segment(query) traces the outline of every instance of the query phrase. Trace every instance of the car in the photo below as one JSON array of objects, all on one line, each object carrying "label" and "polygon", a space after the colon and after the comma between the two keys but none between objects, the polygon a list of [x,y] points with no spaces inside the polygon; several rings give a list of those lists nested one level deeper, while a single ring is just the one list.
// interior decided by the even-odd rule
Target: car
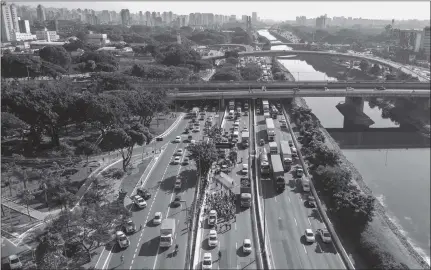
[{"label": "car", "polygon": [[239,124],[239,121],[235,121],[233,125],[234,127],[239,126],[240,122]]},{"label": "car", "polygon": [[210,210],[208,217],[208,225],[213,226],[217,223],[217,214],[216,210]]},{"label": "car", "polygon": [[374,89],[378,90],[385,90],[387,89],[383,86],[379,86]]},{"label": "car", "polygon": [[346,87],[346,91],[352,91],[355,89],[352,87]]},{"label": "car", "polygon": [[181,141],[181,136],[176,136],[175,141],[175,143],[180,143]]},{"label": "car", "polygon": [[177,165],[181,163],[181,157],[179,156],[175,156],[173,162],[174,165]]},{"label": "car", "polygon": [[324,87],[324,91],[327,91],[329,89],[326,87]]},{"label": "car", "polygon": [[200,127],[199,126],[195,126],[195,129],[194,127],[193,132],[200,132]]},{"label": "car", "polygon": [[162,213],[160,212],[156,212],[153,218],[153,224],[157,225],[161,224],[162,220]]},{"label": "car", "polygon": [[144,208],[147,207],[147,203],[146,202],[141,196],[137,195],[135,195],[132,200],[133,200],[133,201],[135,205],[136,206],[140,208]]},{"label": "car", "polygon": [[185,134],[189,134],[190,131],[189,128],[185,128],[184,133]]},{"label": "car", "polygon": [[202,121],[205,120],[205,116],[203,115],[201,115],[199,119],[200,120]]},{"label": "car", "polygon": [[118,243],[120,247],[120,248],[124,248],[128,247],[130,243],[128,238],[127,237],[124,233],[125,232],[119,231],[117,231],[116,234],[116,238]]},{"label": "car", "polygon": [[176,149],[178,150],[176,151],[175,156],[181,156],[185,153],[184,152],[182,148],[178,148],[180,149]]},{"label": "car", "polygon": [[244,127],[243,130],[243,132],[248,132],[248,128],[246,127]]},{"label": "car", "polygon": [[300,91],[300,89],[298,88],[293,88],[293,91]]},{"label": "car", "polygon": [[242,168],[241,172],[246,175],[248,174],[248,164],[242,164]]},{"label": "car", "polygon": [[191,140],[190,143],[192,145],[193,145],[197,142],[195,140]]},{"label": "car", "polygon": [[142,187],[138,187],[137,192],[138,195],[140,196],[145,200],[147,200],[151,198],[151,193],[146,189]]},{"label": "car", "polygon": [[313,229],[306,229],[304,233],[304,234],[306,241],[306,242],[310,243],[314,243],[315,241],[315,236],[312,230]]},{"label": "car", "polygon": [[309,194],[306,201],[307,206],[311,208],[316,208],[316,201],[314,197],[312,196],[314,195]]},{"label": "car", "polygon": [[173,206],[174,206],[176,207],[181,205],[181,195],[176,195],[174,200],[173,202]]},{"label": "car", "polygon": [[249,239],[244,239],[243,246],[243,253],[244,253],[248,254],[252,252],[251,240]]},{"label": "car", "polygon": [[330,243],[332,240],[331,236],[329,232],[326,228],[322,229],[319,229],[317,230],[319,235],[324,243]]},{"label": "car", "polygon": [[258,114],[260,114],[260,109],[258,107],[256,110],[257,115]]},{"label": "car", "polygon": [[223,143],[228,143],[229,142],[227,138],[223,137],[221,141]]},{"label": "car", "polygon": [[188,165],[189,163],[189,158],[187,157],[186,156],[183,160],[183,165]]},{"label": "car", "polygon": [[181,189],[181,185],[182,183],[181,178],[176,178],[176,180],[174,186],[175,189]]},{"label": "car", "polygon": [[202,269],[212,269],[212,257],[211,253],[204,253],[203,259],[202,262]]},{"label": "car", "polygon": [[23,265],[22,264],[18,256],[16,255],[10,255],[8,258],[8,262],[10,270],[11,269],[21,269]]},{"label": "car", "polygon": [[260,139],[259,142],[259,143],[262,147],[265,143],[264,139]]},{"label": "car", "polygon": [[248,116],[248,111],[244,111],[244,116]]},{"label": "car", "polygon": [[188,139],[189,143],[193,138],[193,136],[192,135],[188,135],[187,141]]},{"label": "car", "polygon": [[208,245],[211,247],[213,247],[217,246],[218,243],[217,234],[216,230],[210,230],[209,235],[208,241]]},{"label": "car", "polygon": [[212,107],[212,111],[216,112],[214,111],[216,111],[216,107]]},{"label": "car", "polygon": [[233,129],[234,133],[236,131],[239,131],[239,127],[237,126],[236,125]]},{"label": "car", "polygon": [[134,222],[132,222],[134,221],[130,219],[124,224],[123,228],[124,226],[124,231],[129,234],[132,233],[136,232],[136,226]]},{"label": "car", "polygon": [[297,168],[296,166],[296,171],[295,172],[297,177],[302,177],[303,175],[303,169],[302,168],[298,166]]}]

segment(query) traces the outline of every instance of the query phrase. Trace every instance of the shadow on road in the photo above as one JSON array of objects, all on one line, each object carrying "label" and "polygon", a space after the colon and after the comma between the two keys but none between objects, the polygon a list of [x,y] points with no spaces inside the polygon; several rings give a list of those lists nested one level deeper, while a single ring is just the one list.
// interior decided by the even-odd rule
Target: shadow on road
[{"label": "shadow on road", "polygon": [[174,186],[176,178],[176,176],[171,176],[161,181],[160,185],[160,189],[164,191],[168,194],[171,194],[173,191]]},{"label": "shadow on road", "polygon": [[306,241],[306,238],[303,234],[300,238],[301,245],[302,244],[305,246],[309,246],[313,244],[314,243],[310,243]]},{"label": "shadow on road", "polygon": [[265,180],[267,181],[261,181],[261,188],[263,196],[264,199],[268,199],[277,196],[277,193],[275,189],[274,190],[274,185],[273,181],[269,180]]},{"label": "shadow on road", "polygon": [[244,253],[243,250],[243,246],[241,246],[237,249],[236,253],[238,257],[246,257],[251,254],[249,253]]},{"label": "shadow on road", "polygon": [[333,244],[334,243],[324,243],[321,238],[322,237],[316,236],[316,241],[317,243],[315,251],[318,253],[329,253],[336,254],[337,252]]},{"label": "shadow on road", "polygon": [[160,248],[159,250],[160,237],[158,236],[142,244],[139,252],[138,256],[145,256],[149,257],[150,256],[155,256],[158,254],[162,253],[162,249]]},{"label": "shadow on road", "polygon": [[308,216],[311,217],[320,222],[324,222],[323,221],[317,209],[315,208],[313,208],[311,214]]},{"label": "shadow on road", "polygon": [[213,247],[209,246],[209,238],[207,238],[202,241],[202,245],[201,246],[203,250],[208,251],[214,250],[217,247],[215,246]]}]

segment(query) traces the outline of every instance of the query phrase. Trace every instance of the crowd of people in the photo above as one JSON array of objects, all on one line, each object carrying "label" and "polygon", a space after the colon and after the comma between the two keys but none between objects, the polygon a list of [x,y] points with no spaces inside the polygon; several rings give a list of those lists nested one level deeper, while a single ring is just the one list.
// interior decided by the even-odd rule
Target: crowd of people
[{"label": "crowd of people", "polygon": [[218,218],[218,223],[229,223],[233,219],[237,220],[235,215],[236,211],[236,195],[230,190],[223,190],[225,191],[216,192],[207,196],[207,200],[205,212],[207,213],[211,210],[216,210]]}]

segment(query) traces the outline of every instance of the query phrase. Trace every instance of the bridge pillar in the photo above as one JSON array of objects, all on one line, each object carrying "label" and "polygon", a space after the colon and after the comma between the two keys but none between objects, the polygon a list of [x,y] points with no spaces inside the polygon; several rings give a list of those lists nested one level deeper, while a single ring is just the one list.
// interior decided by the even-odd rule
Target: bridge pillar
[{"label": "bridge pillar", "polygon": [[354,106],[358,112],[363,112],[364,106],[364,99],[360,97],[345,97],[345,103],[347,104],[354,105]]}]

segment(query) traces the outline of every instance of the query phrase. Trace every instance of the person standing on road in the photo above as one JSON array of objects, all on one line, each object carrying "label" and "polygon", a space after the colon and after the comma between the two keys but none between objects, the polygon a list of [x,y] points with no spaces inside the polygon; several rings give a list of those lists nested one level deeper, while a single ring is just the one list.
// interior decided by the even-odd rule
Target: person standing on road
[{"label": "person standing on road", "polygon": [[220,249],[218,252],[218,260],[220,260],[222,256]]}]

